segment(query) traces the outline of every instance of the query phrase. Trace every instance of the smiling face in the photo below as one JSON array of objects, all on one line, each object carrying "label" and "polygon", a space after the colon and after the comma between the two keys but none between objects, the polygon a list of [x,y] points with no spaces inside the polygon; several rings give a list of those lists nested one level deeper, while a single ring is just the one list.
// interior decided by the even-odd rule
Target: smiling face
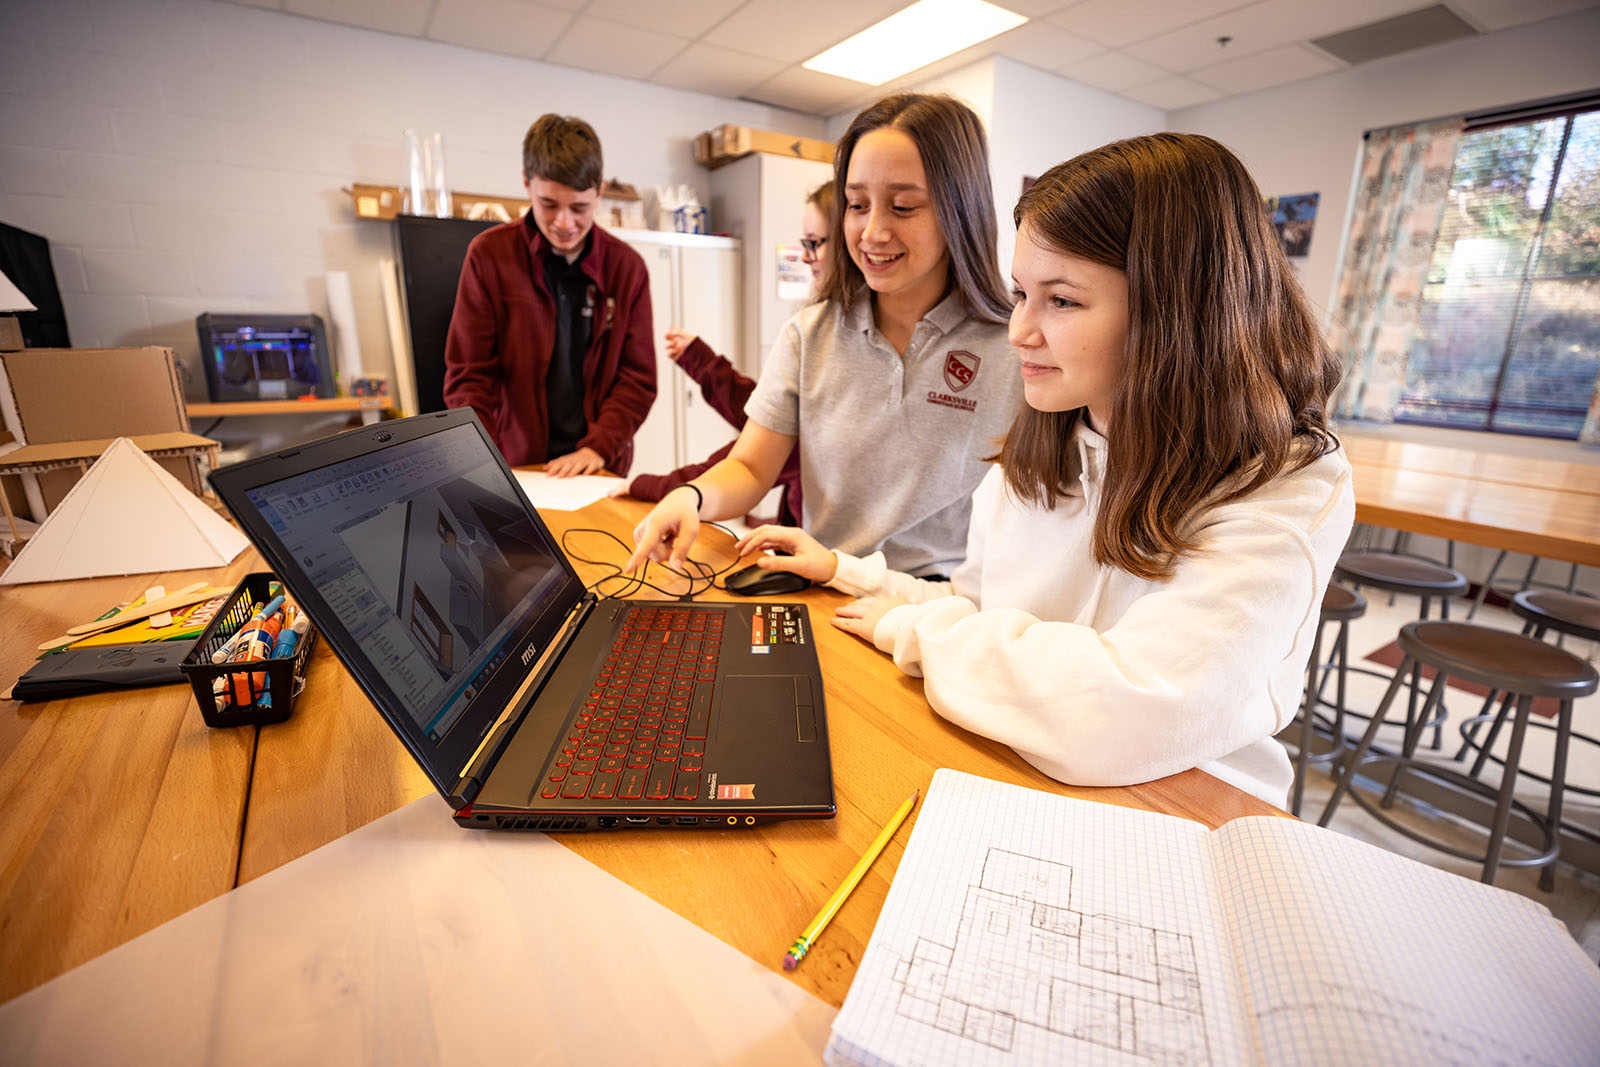
[{"label": "smiling face", "polygon": [[933,307],[943,295],[948,277],[948,250],[937,219],[920,153],[910,136],[895,128],[879,128],[860,137],[852,152],[846,176],[843,231],[848,253],[876,295],[907,301],[921,313]]},{"label": "smiling face", "polygon": [[538,229],[558,254],[570,255],[581,250],[594,222],[594,210],[598,197],[598,189],[577,190],[563,184],[539,177],[524,180],[531,204],[530,212]]},{"label": "smiling face", "polygon": [[1122,270],[1045,247],[1036,240],[1026,221],[1019,229],[1012,266],[1014,308],[1010,319],[1009,342],[1020,352],[1024,397],[1031,408],[1049,413],[1087,407],[1093,429],[1106,434],[1114,391],[1123,371],[1129,314],[1127,276]]}]

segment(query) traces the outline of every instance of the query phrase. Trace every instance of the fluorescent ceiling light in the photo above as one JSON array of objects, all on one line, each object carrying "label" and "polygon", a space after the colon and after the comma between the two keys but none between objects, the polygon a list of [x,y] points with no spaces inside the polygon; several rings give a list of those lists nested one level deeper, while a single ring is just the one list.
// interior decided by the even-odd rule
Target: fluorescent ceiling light
[{"label": "fluorescent ceiling light", "polygon": [[1028,18],[981,0],[920,0],[801,64],[804,68],[876,86],[1023,24]]}]

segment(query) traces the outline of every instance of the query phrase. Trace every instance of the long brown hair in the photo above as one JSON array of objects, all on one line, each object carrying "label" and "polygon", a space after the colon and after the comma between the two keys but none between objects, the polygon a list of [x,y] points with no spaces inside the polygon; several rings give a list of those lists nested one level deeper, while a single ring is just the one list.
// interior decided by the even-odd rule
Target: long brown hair
[{"label": "long brown hair", "polygon": [[876,129],[893,128],[905,132],[916,146],[927,176],[931,201],[948,250],[951,278],[965,301],[972,317],[999,324],[1009,317],[1010,302],[999,271],[996,248],[997,226],[989,173],[987,143],[981,120],[965,105],[950,96],[908,93],[888,96],[859,113],[836,145],[833,184],[835,210],[828,243],[827,266],[821,297],[848,308],[866,279],[847,251],[843,233],[845,187],[851,155],[862,136]]},{"label": "long brown hair", "polygon": [[[1094,527],[1095,560],[1149,580],[1170,577],[1178,560],[1198,547],[1196,521],[1204,511],[1253,491],[1285,471],[1298,470],[1339,445],[1327,423],[1325,405],[1341,374],[1270,224],[1260,193],[1244,166],[1224,145],[1202,135],[1163,133],[1111,143],[1052,168],[1020,197],[1014,221],[1042,246],[1122,270],[1127,276],[1129,317],[1123,373],[1112,400],[1103,498]],[[1049,507],[1069,491],[1069,451],[1073,428],[1084,411],[1042,412],[1027,408],[1017,418],[998,453],[1008,485],[1021,500]]]}]

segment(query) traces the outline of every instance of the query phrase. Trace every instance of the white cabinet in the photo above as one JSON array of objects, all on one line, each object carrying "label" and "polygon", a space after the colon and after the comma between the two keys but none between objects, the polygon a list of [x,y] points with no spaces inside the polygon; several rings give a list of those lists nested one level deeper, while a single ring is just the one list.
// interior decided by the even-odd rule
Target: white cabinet
[{"label": "white cabinet", "polygon": [[730,238],[644,230],[610,230],[613,235],[627,242],[643,257],[649,271],[659,392],[651,411],[635,436],[635,455],[631,473],[664,473],[692,461],[700,461],[736,436],[736,431],[705,403],[698,386],[666,356],[663,340],[668,327],[676,325],[696,334],[717,353],[733,358],[741,339],[740,241]]},{"label": "white cabinet", "polygon": [[737,350],[724,352],[747,376],[758,377],[758,371],[785,322],[807,302],[778,296],[778,246],[798,246],[801,234],[802,214],[807,195],[818,185],[832,178],[832,164],[757,152],[714,170],[709,174],[713,225],[728,230],[741,240],[746,256],[746,270],[742,281],[744,321]]}]

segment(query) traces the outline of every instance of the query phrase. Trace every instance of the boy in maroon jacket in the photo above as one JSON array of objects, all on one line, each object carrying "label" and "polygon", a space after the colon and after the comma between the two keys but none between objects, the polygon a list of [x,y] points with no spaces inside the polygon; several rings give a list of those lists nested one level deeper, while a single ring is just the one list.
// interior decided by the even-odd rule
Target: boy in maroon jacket
[{"label": "boy in maroon jacket", "polygon": [[532,124],[523,143],[524,182],[532,205],[523,219],[490,228],[472,241],[464,263],[445,351],[444,401],[449,408],[472,406],[510,465],[545,464],[547,472],[560,477],[608,470],[624,475],[631,465],[634,434],[645,418],[657,392],[648,278],[644,261],[634,250],[593,223],[602,179],[601,145],[591,126],[579,119],[546,114]]}]

